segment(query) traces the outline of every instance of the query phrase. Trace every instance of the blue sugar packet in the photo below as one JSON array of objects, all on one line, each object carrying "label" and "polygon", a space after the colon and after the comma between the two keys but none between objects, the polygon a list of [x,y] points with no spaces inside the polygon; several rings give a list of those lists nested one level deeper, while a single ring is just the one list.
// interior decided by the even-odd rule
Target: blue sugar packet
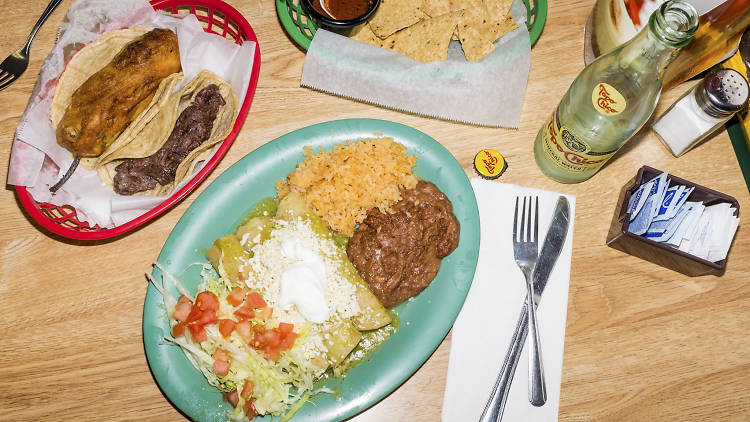
[{"label": "blue sugar packet", "polygon": [[662,242],[666,241],[672,237],[686,218],[691,212],[693,207],[691,204],[680,208],[676,214],[676,215],[669,219],[652,222],[647,231],[643,236],[647,238],[658,242]]},{"label": "blue sugar packet", "polygon": [[628,227],[629,232],[639,235],[646,233],[661,205],[668,186],[667,172],[665,172],[650,181],[650,189],[646,192],[647,196],[641,210],[636,214],[635,218],[632,218]]},{"label": "blue sugar packet", "polygon": [[685,189],[685,190],[681,192],[677,200],[673,205],[675,209],[673,215],[676,214],[677,210],[685,204],[690,195],[693,191],[695,187],[690,187]]},{"label": "blue sugar packet", "polygon": [[[686,202],[690,195],[694,189],[694,187],[684,187],[683,185],[684,189],[676,195],[676,199],[672,201],[665,215],[667,219],[671,218],[676,215],[678,211]],[[660,218],[654,218],[657,220]]]},{"label": "blue sugar packet", "polygon": [[650,181],[639,186],[637,190],[630,197],[626,211],[630,216],[630,221],[632,221],[640,212],[643,208],[643,206],[651,191],[657,181],[655,178]]},{"label": "blue sugar packet", "polygon": [[654,221],[668,220],[674,216],[678,210],[675,205],[680,196],[685,189],[685,186],[679,185],[668,188],[664,196],[664,198],[654,219]]}]

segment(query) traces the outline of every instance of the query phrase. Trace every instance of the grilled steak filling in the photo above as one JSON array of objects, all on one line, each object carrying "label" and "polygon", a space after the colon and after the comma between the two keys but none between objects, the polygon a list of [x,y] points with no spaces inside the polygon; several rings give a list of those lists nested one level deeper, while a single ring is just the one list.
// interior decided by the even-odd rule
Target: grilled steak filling
[{"label": "grilled steak filling", "polygon": [[181,112],[167,141],[157,152],[148,157],[127,160],[115,167],[114,188],[115,192],[122,195],[130,195],[155,188],[157,184],[165,185],[174,181],[176,172],[179,165],[188,155],[192,151],[208,139],[212,131],[214,121],[218,113],[219,108],[225,104],[217,85],[211,84],[199,92],[192,103]]}]

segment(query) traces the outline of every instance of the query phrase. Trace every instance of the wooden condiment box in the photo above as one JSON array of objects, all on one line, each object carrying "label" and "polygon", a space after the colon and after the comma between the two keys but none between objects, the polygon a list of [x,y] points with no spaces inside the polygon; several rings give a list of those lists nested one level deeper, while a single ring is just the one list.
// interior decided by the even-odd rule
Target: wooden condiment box
[{"label": "wooden condiment box", "polygon": [[[606,241],[608,246],[656,264],[673,270],[689,276],[698,276],[710,274],[720,276],[725,272],[727,259],[716,262],[707,261],[667,245],[627,232],[631,216],[626,211],[630,196],[642,185],[663,172],[648,166],[642,166],[636,176],[627,183],[621,191]],[[723,202],[731,203],[735,210],[735,216],[739,217],[739,203],[734,197],[721,193],[670,174],[670,186],[681,185],[695,188],[687,200],[692,201],[701,201],[707,206]]]}]

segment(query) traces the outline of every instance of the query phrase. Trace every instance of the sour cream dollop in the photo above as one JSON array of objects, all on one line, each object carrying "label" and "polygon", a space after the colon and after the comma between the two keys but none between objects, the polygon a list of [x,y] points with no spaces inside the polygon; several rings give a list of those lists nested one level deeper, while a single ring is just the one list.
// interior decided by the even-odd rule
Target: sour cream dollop
[{"label": "sour cream dollop", "polygon": [[290,309],[294,304],[305,318],[314,323],[323,323],[328,319],[329,311],[326,297],[327,283],[325,264],[319,255],[312,250],[304,247],[296,236],[282,241],[280,246],[282,254],[285,258],[298,261],[286,268],[282,273],[279,303],[282,309]]}]

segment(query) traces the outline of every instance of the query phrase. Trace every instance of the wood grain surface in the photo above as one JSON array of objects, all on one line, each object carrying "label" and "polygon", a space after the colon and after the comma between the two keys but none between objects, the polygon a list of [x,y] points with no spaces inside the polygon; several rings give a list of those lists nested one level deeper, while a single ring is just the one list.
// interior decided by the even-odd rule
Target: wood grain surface
[{"label": "wood grain surface", "polygon": [[[273,0],[228,0],[251,24],[258,36],[262,59],[260,81],[246,122],[230,151],[209,178],[208,183],[243,156],[276,137],[307,125],[335,119],[365,117],[391,120],[417,128],[443,143],[471,176],[473,155],[489,146],[503,152],[510,166],[500,181],[569,193],[577,197],[576,215],[559,421],[750,421],[750,275],[750,197],[725,131],[677,160],[647,131],[636,137],[593,179],[578,185],[561,185],[545,178],[534,164],[532,145],[535,134],[583,66],[583,30],[593,0],[556,0],[549,3],[549,18],[539,42],[535,45],[519,130],[479,128],[400,113],[301,88],[299,82],[305,56],[285,34],[277,18]],[[141,318],[147,283],[144,275],[176,222],[207,184],[203,183],[192,195],[158,219],[123,238],[87,245],[54,237],[35,225],[23,211],[9,185],[0,194],[0,420],[6,421],[49,420],[184,420],[184,416],[168,402],[151,376],[143,348]],[[725,275],[689,278],[605,246],[605,239],[620,189],[644,163],[738,198],[742,217]],[[425,364],[396,391],[352,420],[358,421],[439,421],[450,347],[450,334]],[[43,61],[55,41],[57,29],[71,1],[65,0],[38,34],[31,50],[31,64],[23,76],[0,94],[0,166],[5,179],[13,135]],[[0,57],[22,45],[47,0],[0,1]],[[662,95],[657,116],[692,84],[686,83]]]}]

